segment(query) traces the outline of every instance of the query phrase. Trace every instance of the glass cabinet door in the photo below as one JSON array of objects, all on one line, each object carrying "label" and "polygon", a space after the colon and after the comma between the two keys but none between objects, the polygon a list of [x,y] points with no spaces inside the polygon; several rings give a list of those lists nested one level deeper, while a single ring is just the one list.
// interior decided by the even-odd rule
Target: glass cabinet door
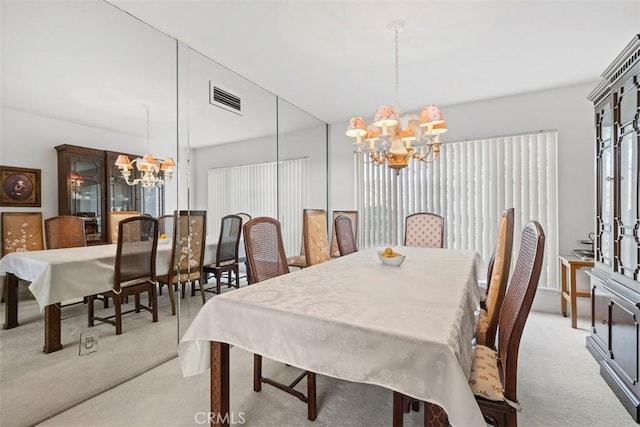
[{"label": "glass cabinet door", "polygon": [[85,232],[88,243],[94,243],[102,240],[103,230],[103,221],[102,202],[103,198],[102,189],[103,174],[102,159],[79,157],[73,156],[70,160],[71,195],[69,208],[72,215],[83,217],[85,224]]},{"label": "glass cabinet door", "polygon": [[638,202],[638,159],[639,155],[638,144],[638,118],[640,89],[636,87],[633,75],[614,92],[614,104],[619,123],[615,137],[617,141],[616,147],[619,161],[616,179],[619,211],[616,215],[616,262],[613,270],[634,280],[638,280],[640,265],[640,251],[638,230],[640,226]]},{"label": "glass cabinet door", "polygon": [[597,144],[598,144],[597,163],[598,182],[597,195],[597,250],[595,255],[598,262],[600,262],[608,266],[612,266],[613,242],[613,223],[614,219],[613,204],[613,183],[614,179],[613,174],[612,118],[610,104],[606,103],[596,114]]}]

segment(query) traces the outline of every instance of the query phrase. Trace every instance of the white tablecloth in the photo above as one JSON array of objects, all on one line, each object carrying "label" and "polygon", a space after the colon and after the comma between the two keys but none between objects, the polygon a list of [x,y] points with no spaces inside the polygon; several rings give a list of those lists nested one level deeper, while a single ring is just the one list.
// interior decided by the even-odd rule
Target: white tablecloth
[{"label": "white tablecloth", "polygon": [[202,307],[183,338],[178,349],[183,375],[188,376],[208,371],[210,361],[210,341],[225,342],[282,362],[321,374],[357,382],[374,384],[440,405],[446,410],[453,425],[464,426],[485,425],[468,383],[473,354],[472,341],[475,330],[479,293],[477,284],[482,262],[476,252],[402,247],[397,250],[407,255],[404,265],[397,267],[381,265],[373,248],[215,297]]},{"label": "white tablecloth", "polygon": [[[31,282],[29,288],[35,297],[42,311],[45,306],[110,290],[113,286],[115,258],[117,245],[112,244],[74,248],[12,253],[5,255],[0,262],[0,270],[12,273],[20,278]],[[171,254],[171,244],[158,244],[156,259],[156,274],[160,275],[168,273]],[[218,236],[207,236],[204,260],[205,265],[215,263]],[[244,246],[241,241],[239,252],[239,256],[244,257]]]}]

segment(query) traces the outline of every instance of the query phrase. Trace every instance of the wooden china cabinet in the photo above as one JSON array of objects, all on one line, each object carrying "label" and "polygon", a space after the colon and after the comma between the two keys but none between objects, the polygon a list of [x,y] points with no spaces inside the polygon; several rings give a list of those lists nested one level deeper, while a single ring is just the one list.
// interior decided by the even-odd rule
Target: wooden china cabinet
[{"label": "wooden china cabinet", "polygon": [[[108,211],[136,211],[156,217],[164,214],[164,188],[156,187],[143,189],[140,185],[129,186],[124,180],[114,164],[119,154],[127,154],[131,159],[142,156],[133,154],[114,152],[65,144],[55,147],[58,154],[58,214],[81,216],[85,221],[85,231],[88,244],[105,244],[111,232],[109,228]],[[138,178],[137,174],[134,170],[132,178]]]},{"label": "wooden china cabinet", "polygon": [[636,35],[623,51],[603,73],[603,80],[588,97],[595,107],[596,141],[596,192],[597,196],[595,266],[590,272],[592,304],[591,311],[591,334],[587,337],[586,346],[600,364],[601,374],[636,422],[640,422],[640,207],[640,43],[640,35]]}]

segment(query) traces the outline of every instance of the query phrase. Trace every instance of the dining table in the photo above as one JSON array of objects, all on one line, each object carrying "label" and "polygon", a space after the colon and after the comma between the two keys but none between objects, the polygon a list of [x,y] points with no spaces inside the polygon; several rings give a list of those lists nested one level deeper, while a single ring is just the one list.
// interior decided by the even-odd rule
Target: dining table
[{"label": "dining table", "polygon": [[486,426],[468,383],[474,351],[474,337],[479,310],[480,292],[477,283],[483,269],[483,261],[475,251],[468,251],[398,246],[393,249],[407,256],[400,266],[383,265],[378,258],[379,248],[374,247],[270,279],[209,300],[199,311],[177,347],[183,376],[195,375],[210,371],[210,419],[213,425],[226,425],[232,415],[229,398],[229,347],[234,346],[307,371],[349,381],[376,385],[444,408],[453,426]]},{"label": "dining table", "polygon": [[[61,303],[108,291],[113,288],[117,244],[109,244],[81,247],[8,253],[0,261],[0,272],[6,273],[4,295],[6,304],[4,330],[18,327],[18,284],[20,279],[30,282],[29,288],[44,315],[45,326],[43,352],[50,353],[62,349],[61,336]],[[156,260],[156,275],[162,275],[168,272],[171,261],[171,239],[160,239],[157,247]],[[206,239],[204,258],[204,265],[215,263],[218,240],[218,235],[209,235]],[[244,257],[244,244],[239,244],[239,259]]]}]

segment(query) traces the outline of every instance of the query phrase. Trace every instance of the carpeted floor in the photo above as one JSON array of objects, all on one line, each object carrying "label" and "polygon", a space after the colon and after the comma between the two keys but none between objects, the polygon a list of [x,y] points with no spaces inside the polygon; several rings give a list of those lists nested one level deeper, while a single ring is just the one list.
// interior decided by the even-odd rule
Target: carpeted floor
[{"label": "carpeted floor", "polygon": [[[44,320],[36,303],[25,285],[20,285],[19,304],[19,327],[8,330],[0,329],[0,424],[4,427],[33,425],[149,370],[176,356],[177,325],[175,316],[171,316],[169,302],[166,291],[159,301],[159,323],[152,323],[151,314],[145,311],[124,315],[122,335],[116,337],[114,326],[98,323],[92,328],[87,328],[87,306],[83,303],[62,307],[62,350],[49,354],[42,353],[44,337]],[[98,352],[89,355],[79,356],[80,333],[90,329],[98,332]],[[101,302],[95,302],[96,314],[101,316],[104,311]],[[4,316],[4,303],[0,307],[0,316]],[[123,310],[131,309],[131,304]],[[111,306],[109,314],[114,313]]]},{"label": "carpeted floor", "polygon": [[[549,426],[568,427],[588,426],[619,427],[636,425],[600,376],[598,366],[584,346],[584,340],[587,334],[587,321],[581,320],[577,331],[570,328],[569,320],[556,315],[532,312],[523,336],[519,362],[519,398],[523,409],[519,416],[519,425],[535,427]],[[235,347],[231,352],[231,407],[236,425],[259,426],[342,426],[346,427],[367,426],[387,426],[391,424],[391,392],[375,386],[352,383],[319,376],[317,385],[319,408],[318,418],[315,423],[307,422],[305,405],[293,397],[265,385],[261,393],[253,393],[251,379],[252,355]],[[208,375],[182,378],[176,358],[156,368],[44,422],[42,426],[178,426],[201,425],[208,408]],[[275,362],[265,361],[264,371],[270,375],[286,379],[295,377],[297,370]],[[405,426],[421,426],[421,415],[413,413],[405,417]]]}]

